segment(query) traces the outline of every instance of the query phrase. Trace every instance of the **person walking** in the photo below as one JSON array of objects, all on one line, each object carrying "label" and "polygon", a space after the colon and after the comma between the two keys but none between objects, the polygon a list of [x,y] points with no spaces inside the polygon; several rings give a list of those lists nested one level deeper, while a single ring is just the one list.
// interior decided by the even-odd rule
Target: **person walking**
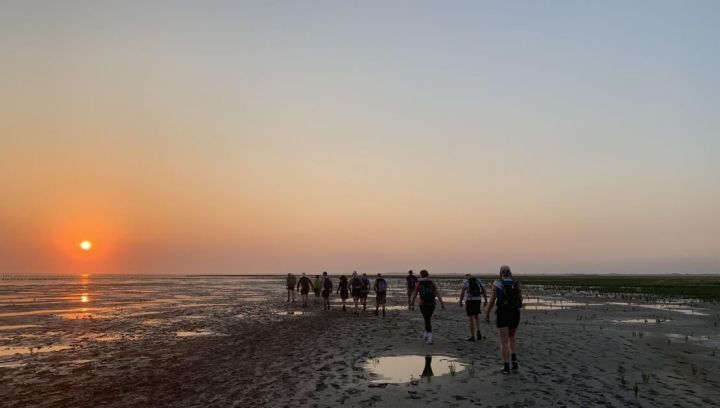
[{"label": "person walking", "polygon": [[463,300],[467,293],[467,299],[465,305],[466,314],[468,318],[468,325],[471,336],[466,340],[472,342],[482,339],[479,323],[479,317],[481,310],[482,297],[484,298],[485,306],[487,307],[488,300],[485,288],[480,278],[466,274],[462,286],[459,302],[461,307],[463,306]]},{"label": "person walking", "polygon": [[414,310],[414,306],[411,300],[415,291],[417,282],[417,277],[414,275],[412,270],[409,270],[406,278],[407,286],[408,309]]},{"label": "person walking", "polygon": [[387,282],[379,272],[373,284],[373,288],[376,294],[376,306],[375,315],[377,316],[379,313],[379,308],[382,307],[382,316],[385,317],[385,310],[387,290]]},{"label": "person walking", "polygon": [[316,275],[316,276],[313,282],[314,302],[314,304],[317,304],[320,296],[321,286],[321,279],[319,275]]},{"label": "person walking", "polygon": [[292,296],[292,301],[294,304],[295,300],[295,295],[294,297],[295,290],[296,280],[295,276],[291,273],[288,273],[287,276],[286,281],[286,285],[288,293],[288,297],[287,302],[290,302]]},{"label": "person walking", "polygon": [[304,308],[308,307],[308,295],[313,282],[303,273],[297,284],[297,288],[301,293],[302,303],[302,307]]},{"label": "person walking", "polygon": [[349,284],[347,278],[341,274],[337,289],[336,294],[339,293],[341,298],[342,304],[342,311],[346,311],[346,302],[348,298],[349,292],[348,287],[349,289]]},{"label": "person walking", "polygon": [[354,302],[354,312],[357,316],[358,312],[359,299],[361,298],[362,290],[362,281],[355,270],[354,270],[350,281],[351,296],[352,295]]},{"label": "person walking", "polygon": [[513,278],[510,267],[504,264],[500,269],[499,278],[493,284],[492,292],[489,304],[486,309],[485,318],[486,322],[490,323],[490,313],[494,306],[497,306],[496,313],[496,324],[498,331],[500,342],[500,352],[503,363],[502,374],[509,374],[512,362],[512,369],[517,371],[518,367],[516,344],[516,331],[519,324],[520,316],[520,310],[522,307],[522,290],[518,281]]},{"label": "person walking", "polygon": [[363,311],[366,311],[367,301],[368,296],[370,289],[370,281],[366,273],[363,273],[361,279],[362,284],[360,298],[363,307]]},{"label": "person walking", "polygon": [[416,285],[411,301],[412,309],[414,309],[415,300],[419,295],[420,301],[420,310],[424,319],[425,330],[423,334],[423,339],[426,344],[433,345],[431,318],[435,310],[436,305],[435,301],[436,297],[440,304],[442,309],[444,309],[444,304],[439,291],[435,283],[429,278],[429,274],[427,270],[421,270],[420,274],[421,276]]},{"label": "person walking", "polygon": [[330,310],[330,301],[329,296],[333,289],[333,284],[327,273],[328,272],[323,272],[323,276],[321,282],[322,292],[323,304],[324,310]]}]

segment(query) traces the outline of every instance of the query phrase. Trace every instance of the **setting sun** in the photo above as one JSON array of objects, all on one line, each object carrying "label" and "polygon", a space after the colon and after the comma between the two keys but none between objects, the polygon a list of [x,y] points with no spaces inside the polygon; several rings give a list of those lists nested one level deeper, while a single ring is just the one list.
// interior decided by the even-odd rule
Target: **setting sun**
[{"label": "setting sun", "polygon": [[80,243],[80,248],[85,251],[90,251],[88,250],[92,249],[92,244],[90,241],[86,240]]}]

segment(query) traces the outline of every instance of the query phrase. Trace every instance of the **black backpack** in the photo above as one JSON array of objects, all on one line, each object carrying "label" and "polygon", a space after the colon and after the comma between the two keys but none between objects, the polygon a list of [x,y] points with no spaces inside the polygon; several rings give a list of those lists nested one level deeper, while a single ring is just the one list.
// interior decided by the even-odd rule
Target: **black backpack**
[{"label": "black backpack", "polygon": [[510,309],[518,309],[522,308],[522,304],[519,295],[518,285],[517,281],[513,280],[510,282],[502,280],[503,288],[503,298],[501,303],[497,308]]},{"label": "black backpack", "polygon": [[433,289],[433,285],[432,281],[421,281],[419,291],[420,299],[425,303],[434,303],[435,298],[435,294]]},{"label": "black backpack", "polygon": [[476,277],[471,277],[469,280],[468,284],[469,288],[469,295],[472,297],[479,297],[482,293],[482,292],[479,281]]},{"label": "black backpack", "polygon": [[329,278],[325,278],[324,281],[324,289],[330,291],[332,290],[333,286],[333,285],[330,279]]}]

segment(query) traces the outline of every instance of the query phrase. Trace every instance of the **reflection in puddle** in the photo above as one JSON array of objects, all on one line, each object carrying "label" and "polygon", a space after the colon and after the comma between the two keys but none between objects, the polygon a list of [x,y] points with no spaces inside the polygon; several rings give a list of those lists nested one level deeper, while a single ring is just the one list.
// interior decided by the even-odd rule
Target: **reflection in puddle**
[{"label": "reflection in puddle", "polygon": [[68,345],[55,345],[55,346],[29,347],[10,347],[0,348],[0,356],[12,356],[18,354],[27,354],[44,353],[64,350],[72,348]]},{"label": "reflection in puddle", "polygon": [[453,375],[466,369],[467,365],[452,357],[442,356],[433,356],[407,355],[405,356],[392,356],[376,358],[368,361],[364,363],[363,367],[377,377],[371,381],[377,383],[406,383],[421,377],[443,376],[449,374]]}]

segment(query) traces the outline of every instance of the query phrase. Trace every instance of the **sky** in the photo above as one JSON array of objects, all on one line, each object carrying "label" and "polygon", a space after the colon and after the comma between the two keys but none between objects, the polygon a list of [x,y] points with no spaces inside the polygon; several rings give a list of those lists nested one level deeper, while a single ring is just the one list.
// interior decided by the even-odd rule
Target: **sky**
[{"label": "sky", "polygon": [[[516,275],[538,273],[720,273],[720,75],[720,3],[715,1],[364,1],[202,1],[0,1],[0,274],[81,273],[181,274],[322,272],[400,272],[425,268],[435,273],[494,273],[502,263],[511,265]],[[92,251],[80,251],[78,243],[86,239],[94,243]]]}]

